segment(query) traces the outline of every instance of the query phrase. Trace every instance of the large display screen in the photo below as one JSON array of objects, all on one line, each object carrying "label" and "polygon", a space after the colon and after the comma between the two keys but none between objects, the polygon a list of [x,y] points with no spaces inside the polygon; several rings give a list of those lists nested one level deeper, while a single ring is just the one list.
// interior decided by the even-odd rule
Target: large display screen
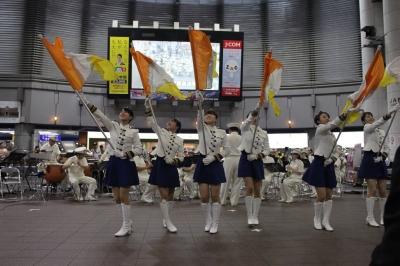
[{"label": "large display screen", "polygon": [[[116,72],[125,69],[129,72],[124,75],[119,75],[121,80],[110,82],[107,97],[113,99],[119,99],[123,98],[136,99],[145,99],[142,84],[136,64],[129,52],[125,52],[126,48],[125,38],[129,37],[129,43],[133,43],[135,50],[140,52],[150,58],[165,70],[173,79],[182,94],[186,95],[188,100],[194,99],[195,82],[191,49],[187,30],[159,29],[135,28],[109,28],[109,60],[115,65]],[[216,53],[216,73],[219,75],[213,79],[212,88],[205,90],[204,95],[206,100],[234,101],[242,101],[242,93],[243,41],[244,36],[242,32],[212,31],[203,31],[210,39],[213,51]],[[169,94],[158,93],[151,98],[158,100],[178,100]],[[116,93],[116,87],[127,85],[129,89],[129,93]],[[125,82],[127,76],[129,80]]]}]

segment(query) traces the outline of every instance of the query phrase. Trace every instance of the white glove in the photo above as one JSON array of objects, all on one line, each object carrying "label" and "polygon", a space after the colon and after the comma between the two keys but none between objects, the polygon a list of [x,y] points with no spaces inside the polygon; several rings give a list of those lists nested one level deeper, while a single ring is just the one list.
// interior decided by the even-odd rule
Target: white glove
[{"label": "white glove", "polygon": [[333,163],[333,161],[330,157],[329,159],[325,159],[324,163],[324,167],[325,167]]},{"label": "white glove", "polygon": [[400,109],[400,104],[398,103],[390,109],[389,113],[392,113],[397,112],[398,109]]},{"label": "white glove", "polygon": [[147,97],[144,104],[146,108],[151,108],[151,101],[150,97]]},{"label": "white glove", "polygon": [[200,101],[204,101],[204,97],[202,93],[198,90],[196,92],[196,98]]},{"label": "white glove", "polygon": [[350,112],[358,112],[362,110],[360,105],[354,108],[349,108],[347,112],[349,113]]},{"label": "white glove", "polygon": [[257,155],[253,154],[249,154],[248,156],[247,154],[247,159],[248,161],[252,161],[257,159]]},{"label": "white glove", "polygon": [[124,153],[121,151],[117,150],[113,150],[113,156],[120,158],[123,158],[124,157]]},{"label": "white glove", "polygon": [[85,104],[85,105],[89,104],[89,102],[85,96],[82,90],[79,90],[78,93],[80,97],[80,99],[78,96],[78,99],[82,100]]},{"label": "white glove", "polygon": [[174,160],[168,157],[164,157],[166,158],[164,159],[167,164],[172,165],[174,161]]},{"label": "white glove", "polygon": [[374,162],[374,163],[378,163],[382,161],[382,159],[383,161],[382,156],[377,156],[379,157],[375,157],[373,158]]},{"label": "white glove", "polygon": [[215,157],[213,156],[208,156],[205,158],[203,158],[203,163],[204,165],[208,165],[214,161],[215,159]]}]

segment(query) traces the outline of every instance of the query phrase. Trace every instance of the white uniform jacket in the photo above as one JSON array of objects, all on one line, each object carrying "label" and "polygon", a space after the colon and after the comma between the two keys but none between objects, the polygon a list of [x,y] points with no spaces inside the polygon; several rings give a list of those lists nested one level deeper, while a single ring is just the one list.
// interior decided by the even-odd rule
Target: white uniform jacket
[{"label": "white uniform jacket", "polygon": [[[125,153],[126,152],[133,151],[135,155],[142,154],[142,145],[140,141],[138,133],[139,131],[128,124],[127,125],[123,125],[116,121],[112,121],[107,117],[98,109],[93,112],[93,113],[103,124],[110,132],[110,139],[109,141],[115,149]],[[112,155],[113,151],[110,145],[108,145],[106,151],[108,153]],[[133,156],[129,156],[130,160],[134,161]]]},{"label": "white uniform jacket", "polygon": [[230,148],[230,152],[229,157],[236,156],[241,156],[241,152],[237,149],[240,145],[242,141],[242,136],[240,136],[237,132],[233,132],[227,137],[228,139],[228,140]]},{"label": "white uniform jacket", "polygon": [[302,175],[305,171],[304,167],[304,163],[299,159],[295,159],[297,160],[292,160],[289,165],[290,166],[301,173],[300,175],[294,172],[291,172],[291,176],[290,174],[289,178],[294,179],[292,178],[301,179]]},{"label": "white uniform jacket", "polygon": [[[364,127],[364,145],[365,145],[363,149],[365,151],[372,151],[376,153],[379,149],[382,144],[384,136],[385,136],[385,131],[377,128],[382,125],[386,122],[383,117],[371,124],[365,124]],[[382,148],[381,152],[384,153],[388,154],[389,152],[389,148],[386,142],[385,142]]]},{"label": "white uniform jacket", "polygon": [[[147,120],[150,124],[152,129],[157,135],[159,139],[158,142],[159,142],[155,149],[151,153],[151,155],[156,155],[159,157],[164,157],[169,158],[173,161],[176,157],[181,163],[184,158],[184,153],[183,142],[182,138],[178,137],[176,133],[173,133],[165,129],[158,126],[154,121],[153,117],[149,116]],[[160,141],[162,141],[162,146],[160,142]],[[177,154],[177,157],[174,156]]]},{"label": "white uniform jacket", "polygon": [[[84,168],[83,168],[76,163],[78,160],[77,156],[73,156],[69,158],[68,159],[64,164],[64,165],[68,165],[71,163],[72,163],[68,170],[69,177],[79,178],[85,176],[84,172]],[[79,160],[81,165],[85,166],[89,166],[88,165],[86,158],[81,158],[83,159]]]},{"label": "white uniform jacket", "polygon": [[[219,154],[221,156],[216,156],[223,159],[219,157],[226,157],[231,153],[229,144],[225,130],[219,129],[215,126],[210,126],[204,123],[202,127],[201,123],[203,114],[203,111],[198,111],[197,116],[197,129],[199,136],[199,144],[194,153],[200,153],[206,156],[214,156]],[[204,145],[206,145],[207,151],[207,155],[205,154],[205,150]],[[205,144],[204,140],[203,133],[205,136]],[[203,127],[204,127],[205,132],[202,131]],[[222,147],[224,150],[220,151]]]},{"label": "white uniform jacket", "polygon": [[50,161],[48,162],[51,163],[57,163],[57,159],[56,161],[57,155],[59,155],[61,153],[57,144],[55,143],[52,147],[49,143],[45,143],[40,149],[41,150],[45,150],[47,152],[52,152]]},{"label": "white uniform jacket", "polygon": [[[145,182],[147,182],[149,178],[149,173],[148,175],[147,169],[143,169],[143,170],[138,171],[138,176],[140,181]],[[134,155],[134,160],[137,167],[145,167],[146,165],[146,164],[142,157],[137,155],[135,157]]]},{"label": "white uniform jacket", "polygon": [[[269,140],[267,132],[258,127],[254,138],[254,143],[252,143],[254,134],[255,126],[250,124],[256,119],[251,114],[243,123],[240,127],[242,134],[242,143],[238,148],[239,152],[244,150],[246,153],[257,154],[261,153],[266,157],[270,152]],[[252,147],[253,144],[253,149]]]},{"label": "white uniform jacket", "polygon": [[[315,139],[315,148],[314,155],[323,156],[327,159],[333,147],[336,139],[334,135],[332,134],[330,130],[335,128],[339,126],[339,124],[343,121],[338,117],[332,121],[324,125],[325,124],[319,124],[316,130]],[[338,158],[338,154],[337,149],[334,149],[332,156],[336,158]]]}]

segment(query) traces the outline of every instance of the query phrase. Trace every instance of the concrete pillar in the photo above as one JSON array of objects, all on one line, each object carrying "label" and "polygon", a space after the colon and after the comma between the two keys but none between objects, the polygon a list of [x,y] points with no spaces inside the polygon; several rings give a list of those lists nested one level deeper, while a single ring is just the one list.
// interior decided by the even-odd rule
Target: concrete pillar
[{"label": "concrete pillar", "polygon": [[[359,0],[360,10],[360,28],[367,26],[374,26],[376,29],[376,38],[384,35],[383,12],[382,3],[374,3],[370,0]],[[364,110],[372,113],[377,118],[382,116],[387,113],[387,88],[379,88],[370,98],[363,103],[363,108]],[[362,55],[363,77],[364,78],[366,73],[375,54],[376,48],[364,47],[362,50]],[[370,43],[371,40],[365,38],[365,32],[361,32],[361,48],[365,45]]]},{"label": "concrete pillar", "polygon": [[[383,0],[383,9],[384,29],[384,33],[388,35],[385,36],[385,49],[386,63],[390,63],[396,57],[400,56],[400,1],[387,0]],[[395,153],[400,144],[400,114],[397,114],[389,131],[389,135],[390,159],[393,161]],[[400,85],[396,84],[392,84],[387,87],[387,98],[388,110],[399,101],[400,97]]]},{"label": "concrete pillar", "polygon": [[14,144],[17,148],[17,152],[23,152],[28,153],[32,151],[34,147],[33,146],[32,137],[34,133],[35,125],[31,124],[19,123],[21,124],[15,124],[14,128],[15,134]]}]

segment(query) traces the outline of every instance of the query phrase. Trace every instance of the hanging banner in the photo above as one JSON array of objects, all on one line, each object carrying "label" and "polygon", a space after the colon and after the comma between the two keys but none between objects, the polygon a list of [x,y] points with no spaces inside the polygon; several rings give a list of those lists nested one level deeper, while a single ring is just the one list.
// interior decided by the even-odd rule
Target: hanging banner
[{"label": "hanging banner", "polygon": [[130,60],[129,53],[129,37],[115,37],[111,36],[109,42],[110,40],[109,53],[110,57],[109,60],[114,66],[115,73],[118,75],[118,80],[116,80],[109,82],[109,94],[128,94],[129,90],[128,81],[129,65],[128,61]]},{"label": "hanging banner", "polygon": [[20,123],[21,107],[21,102],[17,101],[0,101],[0,123]]},{"label": "hanging banner", "polygon": [[242,68],[241,70],[242,61],[241,63],[242,55],[242,40],[223,40],[223,71],[222,76],[223,74],[222,81],[222,96],[240,96],[241,90],[241,76]]}]

